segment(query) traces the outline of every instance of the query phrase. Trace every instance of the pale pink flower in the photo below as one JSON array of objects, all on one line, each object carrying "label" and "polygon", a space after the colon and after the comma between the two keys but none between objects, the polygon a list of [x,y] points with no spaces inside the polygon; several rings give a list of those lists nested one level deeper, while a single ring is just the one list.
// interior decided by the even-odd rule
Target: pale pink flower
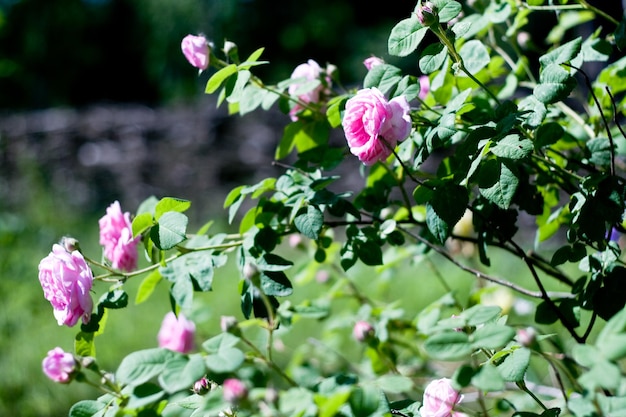
[{"label": "pale pink flower", "polygon": [[130,218],[130,212],[122,213],[119,202],[115,201],[106,209],[106,215],[99,220],[100,236],[99,242],[104,248],[104,254],[106,258],[110,260],[113,268],[128,271],[134,270],[137,266],[138,251],[137,246],[140,241],[140,236],[133,238],[132,226]]},{"label": "pale pink flower", "polygon": [[182,353],[187,353],[194,349],[195,326],[194,322],[189,320],[181,313],[177,316],[172,312],[168,312],[164,318],[157,337],[158,341],[159,347],[166,348],[170,350]]},{"label": "pale pink flower", "polygon": [[374,56],[371,56],[367,58],[362,62],[368,71],[372,69],[373,67],[384,64],[385,62],[384,60],[378,57]]},{"label": "pale pink flower", "polygon": [[420,91],[418,96],[423,101],[428,94],[430,90],[430,81],[428,76],[424,75],[423,75],[419,77]]},{"label": "pale pink flower", "polygon": [[93,282],[93,274],[81,253],[76,250],[69,252],[62,246],[55,243],[49,255],[40,261],[38,269],[40,283],[44,292],[44,296],[51,304],[54,310],[54,315],[60,325],[74,326],[82,318],[84,324],[90,321],[93,304],[90,293]]},{"label": "pale pink flower", "polygon": [[227,378],[223,383],[223,396],[224,400],[232,404],[236,404],[240,402],[246,398],[248,393],[247,387],[241,380],[233,378]]},{"label": "pale pink flower", "polygon": [[[327,94],[331,83],[330,77],[324,75],[324,71],[316,61],[309,59],[306,63],[302,63],[295,68],[290,77],[293,80],[302,79],[302,81],[293,83],[289,86],[288,91],[289,94],[297,97],[300,102],[305,103],[319,103],[323,94]],[[305,107],[301,104],[297,102],[289,112],[291,120],[294,121],[298,120],[298,115]],[[320,84],[313,88],[301,93],[297,93],[306,83],[315,80],[320,80]]]},{"label": "pale pink flower", "polygon": [[202,70],[208,69],[209,63],[210,49],[206,38],[202,36],[186,35],[181,42],[181,48],[185,57],[191,65]]},{"label": "pale pink flower", "polygon": [[357,341],[361,342],[365,342],[369,340],[374,337],[375,331],[373,327],[369,322],[365,321],[358,321],[353,328],[353,336]]},{"label": "pale pink flower", "polygon": [[454,406],[462,401],[463,396],[452,387],[451,379],[446,378],[441,378],[430,382],[426,387],[423,398],[423,404],[420,410],[421,417],[450,417],[452,414]]},{"label": "pale pink flower", "polygon": [[42,368],[47,377],[56,382],[62,383],[66,383],[70,382],[78,366],[77,362],[72,354],[65,352],[59,346],[48,352],[47,356],[42,360]]},{"label": "pale pink flower", "polygon": [[344,115],[342,123],[344,131],[351,153],[355,155],[366,165],[371,165],[378,161],[383,161],[391,154],[397,143],[407,138],[410,133],[412,127],[410,115],[410,108],[405,96],[400,96],[388,101],[377,88],[367,88],[361,90],[346,102]]}]

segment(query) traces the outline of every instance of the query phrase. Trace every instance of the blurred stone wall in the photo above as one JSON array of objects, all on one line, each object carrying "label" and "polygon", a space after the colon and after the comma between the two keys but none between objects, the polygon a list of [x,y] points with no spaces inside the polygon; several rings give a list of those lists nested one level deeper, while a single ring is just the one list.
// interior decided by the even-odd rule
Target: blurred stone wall
[{"label": "blurred stone wall", "polygon": [[116,199],[123,203],[123,209],[133,212],[141,201],[149,196],[173,196],[192,200],[195,213],[221,209],[227,191],[236,185],[252,184],[269,175],[278,175],[279,168],[272,165],[273,153],[288,119],[278,112],[257,112],[243,116],[227,116],[225,106],[218,108],[210,96],[192,104],[155,108],[138,105],[97,105],[82,109],[61,108],[13,114],[0,114],[0,208],[15,208],[22,204],[33,181],[61,197],[67,208],[85,211],[99,211]]}]

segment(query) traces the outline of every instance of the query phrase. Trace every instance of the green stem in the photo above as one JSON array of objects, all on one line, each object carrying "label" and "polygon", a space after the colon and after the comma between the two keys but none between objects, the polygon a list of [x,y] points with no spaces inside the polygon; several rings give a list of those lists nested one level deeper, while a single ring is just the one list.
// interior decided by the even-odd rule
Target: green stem
[{"label": "green stem", "polygon": [[463,72],[471,79],[481,88],[500,106],[500,102],[496,95],[489,90],[485,85],[472,74],[468,71],[464,64],[463,60],[459,53],[457,52],[453,42],[449,39],[441,25],[438,23],[430,27],[432,31],[440,40],[448,50],[449,54],[456,63],[459,69]]},{"label": "green stem", "polygon": [[241,340],[255,352],[265,363],[287,381],[291,386],[296,387],[299,385],[290,377],[276,364],[261,352],[259,348],[246,338],[242,335],[240,335]]},{"label": "green stem", "polygon": [[527,388],[526,384],[522,381],[516,383],[517,386],[523,391],[527,394],[545,411],[549,410],[548,409],[538,397],[531,391]]}]

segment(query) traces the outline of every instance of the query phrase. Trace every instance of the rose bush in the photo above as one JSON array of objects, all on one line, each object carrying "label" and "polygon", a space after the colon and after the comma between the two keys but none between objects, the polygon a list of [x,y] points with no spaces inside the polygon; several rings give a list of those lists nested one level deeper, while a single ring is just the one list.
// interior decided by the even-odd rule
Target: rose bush
[{"label": "rose bush", "polygon": [[[203,39],[198,50],[182,48],[192,66],[211,72],[204,90],[235,115],[277,108],[285,114],[286,125],[276,147],[275,162],[282,174],[233,189],[223,202],[232,231],[215,231],[211,222],[192,233],[185,213],[192,202],[168,196],[147,198],[129,220],[115,204],[105,230],[116,230],[104,243],[140,239],[146,265],[136,269],[113,265],[116,255],[104,253],[111,264],[94,261],[82,254],[76,244],[56,245],[40,267],[40,281],[61,325],[84,321],[75,340],[75,356],[83,366],[79,380],[101,387],[103,396],[75,404],[69,416],[163,415],[168,416],[406,416],[506,415],[534,417],[623,415],[626,411],[626,378],[621,365],[626,356],[626,296],[621,286],[626,269],[614,231],[625,232],[626,193],[624,131],[626,79],[626,18],[619,21],[584,0],[551,2],[478,0],[464,4],[451,0],[420,3],[389,31],[388,55],[411,62],[408,72],[386,60],[364,60],[367,71],[361,85],[342,88],[339,69],[310,60],[285,80],[269,85],[252,72],[262,61],[262,47],[240,61],[238,48],[230,41],[219,50]],[[135,299],[138,304],[151,296],[158,284],[168,286],[170,308],[155,346],[122,357],[116,371],[101,369],[95,356],[96,337],[103,333],[107,311],[128,306],[127,281],[140,280]],[[530,52],[525,31],[530,20],[552,13],[558,19],[545,49]],[[221,292],[208,309],[197,293],[210,291],[227,264],[239,270],[237,294]],[[201,311],[221,328],[191,350],[194,325],[185,320]],[[341,182],[355,157],[360,161],[361,185]],[[233,297],[240,304],[241,316],[222,315],[224,297]],[[110,284],[91,311],[91,280]],[[575,32],[594,17],[603,20],[611,29]],[[437,284],[446,292],[420,305],[417,299]],[[493,260],[503,253],[508,255],[504,270],[493,267]],[[453,281],[448,266],[465,275],[467,282]],[[322,328],[316,334],[304,325],[308,318]],[[102,272],[93,277],[87,263]],[[44,370],[63,383],[66,377]],[[397,298],[417,293],[409,302]],[[224,280],[232,282],[232,272],[225,272]]]}]

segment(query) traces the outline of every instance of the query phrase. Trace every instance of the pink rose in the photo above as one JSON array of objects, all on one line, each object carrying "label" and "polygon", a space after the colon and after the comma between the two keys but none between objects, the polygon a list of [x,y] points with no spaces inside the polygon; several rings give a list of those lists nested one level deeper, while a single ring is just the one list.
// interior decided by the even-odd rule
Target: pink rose
[{"label": "pink rose", "polygon": [[[305,103],[316,103],[320,101],[322,94],[327,94],[331,81],[330,77],[326,76],[325,80],[326,86],[323,81],[317,86],[297,95],[298,90],[306,83],[311,81],[318,80],[322,81],[322,77],[324,72],[320,66],[316,61],[309,59],[307,62],[299,65],[295,68],[290,77],[292,80],[303,79],[303,82],[292,83],[288,89],[288,93],[293,96],[297,96],[299,101]],[[303,105],[296,103],[289,113],[292,121],[298,120],[297,114],[304,109]]]},{"label": "pink rose", "polygon": [[137,246],[140,240],[140,237],[133,238],[132,227],[130,217],[130,212],[122,213],[119,202],[115,201],[106,209],[106,215],[99,220],[100,236],[100,243],[104,248],[104,254],[106,258],[110,260],[113,268],[120,269],[126,271],[133,271],[137,266],[137,261],[138,255]]},{"label": "pink rose", "polygon": [[184,55],[191,65],[202,70],[208,69],[210,50],[207,39],[203,36],[186,35],[181,42],[181,48]]},{"label": "pink rose", "polygon": [[385,63],[383,59],[380,58],[375,56],[368,57],[370,58],[365,59],[363,63],[367,70],[371,70],[374,66],[381,65]]},{"label": "pink rose", "polygon": [[42,368],[44,373],[53,381],[61,383],[66,383],[70,382],[77,368],[77,363],[73,355],[64,351],[59,346],[48,352],[47,356],[42,360]]},{"label": "pink rose", "polygon": [[357,156],[366,165],[371,165],[378,161],[383,161],[391,154],[397,143],[407,138],[411,130],[410,108],[405,96],[399,96],[388,102],[378,88],[367,88],[361,90],[346,102],[344,118],[342,122],[344,131],[351,153]]},{"label": "pink rose", "polygon": [[420,89],[419,95],[419,99],[424,100],[430,90],[430,81],[428,76],[424,75],[423,75],[419,77]]},{"label": "pink rose", "polygon": [[248,393],[247,389],[245,385],[241,380],[233,378],[228,378],[223,383],[223,396],[224,400],[232,404],[236,404],[240,402],[246,398]]},{"label": "pink rose", "polygon": [[44,292],[44,297],[51,303],[54,310],[54,315],[60,325],[74,326],[82,316],[83,323],[89,323],[93,306],[93,302],[90,295],[93,282],[93,274],[81,253],[77,250],[69,252],[61,245],[55,243],[50,254],[39,262],[39,280]]},{"label": "pink rose", "polygon": [[369,340],[374,337],[375,331],[372,325],[366,321],[358,321],[353,328],[353,336],[357,341],[361,342],[365,342]]},{"label": "pink rose", "polygon": [[452,387],[451,380],[447,378],[442,378],[430,382],[424,391],[423,404],[420,410],[421,417],[450,417],[454,406],[462,401],[463,396]]},{"label": "pink rose", "polygon": [[194,349],[195,324],[189,320],[181,313],[177,316],[172,312],[168,312],[164,318],[157,337],[159,346],[165,348],[182,353],[187,353]]}]

